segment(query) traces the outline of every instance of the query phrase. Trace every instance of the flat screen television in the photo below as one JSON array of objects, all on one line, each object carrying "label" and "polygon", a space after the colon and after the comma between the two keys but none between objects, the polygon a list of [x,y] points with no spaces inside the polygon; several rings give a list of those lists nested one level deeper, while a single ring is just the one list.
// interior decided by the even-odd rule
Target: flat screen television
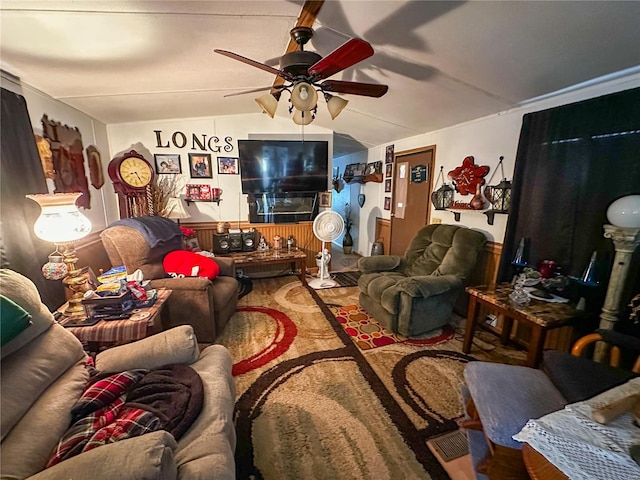
[{"label": "flat screen television", "polygon": [[328,141],[303,141],[259,140],[238,140],[240,170],[243,194],[303,192],[317,192],[326,191],[328,187]]}]

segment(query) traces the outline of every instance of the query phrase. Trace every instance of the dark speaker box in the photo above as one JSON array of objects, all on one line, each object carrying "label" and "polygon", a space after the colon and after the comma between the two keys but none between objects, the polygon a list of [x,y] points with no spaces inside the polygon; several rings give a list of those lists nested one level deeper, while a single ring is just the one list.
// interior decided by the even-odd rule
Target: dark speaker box
[{"label": "dark speaker box", "polygon": [[215,233],[213,236],[213,245],[212,249],[215,254],[223,254],[231,252],[231,244],[229,240],[229,234],[219,234]]},{"label": "dark speaker box", "polygon": [[243,251],[252,251],[256,250],[257,245],[256,244],[255,237],[255,233],[253,232],[242,232],[242,241],[243,245],[242,247]]},{"label": "dark speaker box", "polygon": [[228,236],[230,247],[230,251],[236,252],[244,250],[243,249],[243,242],[242,233],[229,233]]}]

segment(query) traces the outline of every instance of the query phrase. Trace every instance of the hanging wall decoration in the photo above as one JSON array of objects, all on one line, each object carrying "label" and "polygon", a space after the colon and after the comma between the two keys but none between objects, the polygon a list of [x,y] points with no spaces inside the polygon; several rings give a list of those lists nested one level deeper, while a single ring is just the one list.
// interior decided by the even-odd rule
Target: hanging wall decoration
[{"label": "hanging wall decoration", "polygon": [[104,185],[104,178],[102,166],[100,153],[94,145],[90,145],[90,146],[86,148],[86,152],[88,161],[89,171],[89,176],[91,183],[94,188],[99,189]]},{"label": "hanging wall decoration", "polygon": [[444,182],[443,167],[441,166],[438,178],[441,184],[440,188],[432,192],[431,196],[431,200],[436,210],[444,210],[450,207],[453,202],[454,198],[454,189],[450,186]]},{"label": "hanging wall decoration", "polygon": [[448,171],[448,176],[454,183],[456,191],[462,195],[475,194],[477,190],[477,188],[485,183],[484,177],[488,174],[490,167],[488,166],[479,166],[474,163],[474,156],[468,156],[464,158],[462,165],[449,172]]}]

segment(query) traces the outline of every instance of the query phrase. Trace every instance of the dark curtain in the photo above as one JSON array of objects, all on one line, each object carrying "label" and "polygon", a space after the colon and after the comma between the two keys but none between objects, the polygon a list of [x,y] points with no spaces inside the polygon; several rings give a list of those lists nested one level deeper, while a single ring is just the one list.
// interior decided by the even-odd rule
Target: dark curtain
[{"label": "dark curtain", "polygon": [[[602,286],[594,288],[579,287],[574,284],[574,289],[581,289],[576,295],[586,296],[590,311],[599,312],[603,302],[614,252],[612,241],[603,237],[603,225],[607,223],[606,210],[611,202],[622,196],[640,193],[640,88],[637,88],[543,111],[524,115],[515,166],[511,210],[507,226],[499,274],[500,281],[509,281],[515,273],[511,263],[521,237],[529,238],[529,264],[535,267],[540,260],[549,259],[561,264],[563,274],[580,277],[594,251],[598,252]],[[622,306],[626,305],[632,293],[640,291],[638,251],[630,270]]]},{"label": "dark curtain", "polygon": [[64,288],[60,281],[48,281],[42,276],[41,267],[47,260],[48,255],[54,250],[54,245],[37,238],[33,232],[33,225],[40,213],[40,208],[37,203],[24,197],[28,194],[39,193],[47,193],[47,187],[24,97],[2,88],[1,93],[0,140],[0,245],[2,268],[10,268],[30,278],[37,286],[44,303],[51,309],[59,307],[65,301]]}]

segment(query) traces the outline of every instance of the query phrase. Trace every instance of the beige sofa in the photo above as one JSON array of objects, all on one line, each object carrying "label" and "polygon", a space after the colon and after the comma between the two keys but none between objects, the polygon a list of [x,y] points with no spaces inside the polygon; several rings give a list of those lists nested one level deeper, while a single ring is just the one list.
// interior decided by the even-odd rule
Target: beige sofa
[{"label": "beige sofa", "polygon": [[0,470],[2,479],[137,479],[235,479],[234,451],[236,440],[233,419],[235,388],[231,373],[232,361],[229,353],[223,346],[213,345],[200,352],[191,326],[181,326],[133,343],[106,350],[96,357],[96,368],[102,372],[118,372],[133,368],[154,368],[173,363],[189,364],[200,376],[204,385],[204,404],[200,415],[178,442],[167,432],[159,431],[105,445],[68,459],[48,469],[44,469],[48,457],[70,424],[70,408],[80,396],[89,377],[85,364],[87,357],[76,337],[54,321],[52,315],[42,303],[35,286],[30,280],[10,270],[2,269],[0,273],[0,293],[30,313],[32,324],[1,348],[1,457]]}]

